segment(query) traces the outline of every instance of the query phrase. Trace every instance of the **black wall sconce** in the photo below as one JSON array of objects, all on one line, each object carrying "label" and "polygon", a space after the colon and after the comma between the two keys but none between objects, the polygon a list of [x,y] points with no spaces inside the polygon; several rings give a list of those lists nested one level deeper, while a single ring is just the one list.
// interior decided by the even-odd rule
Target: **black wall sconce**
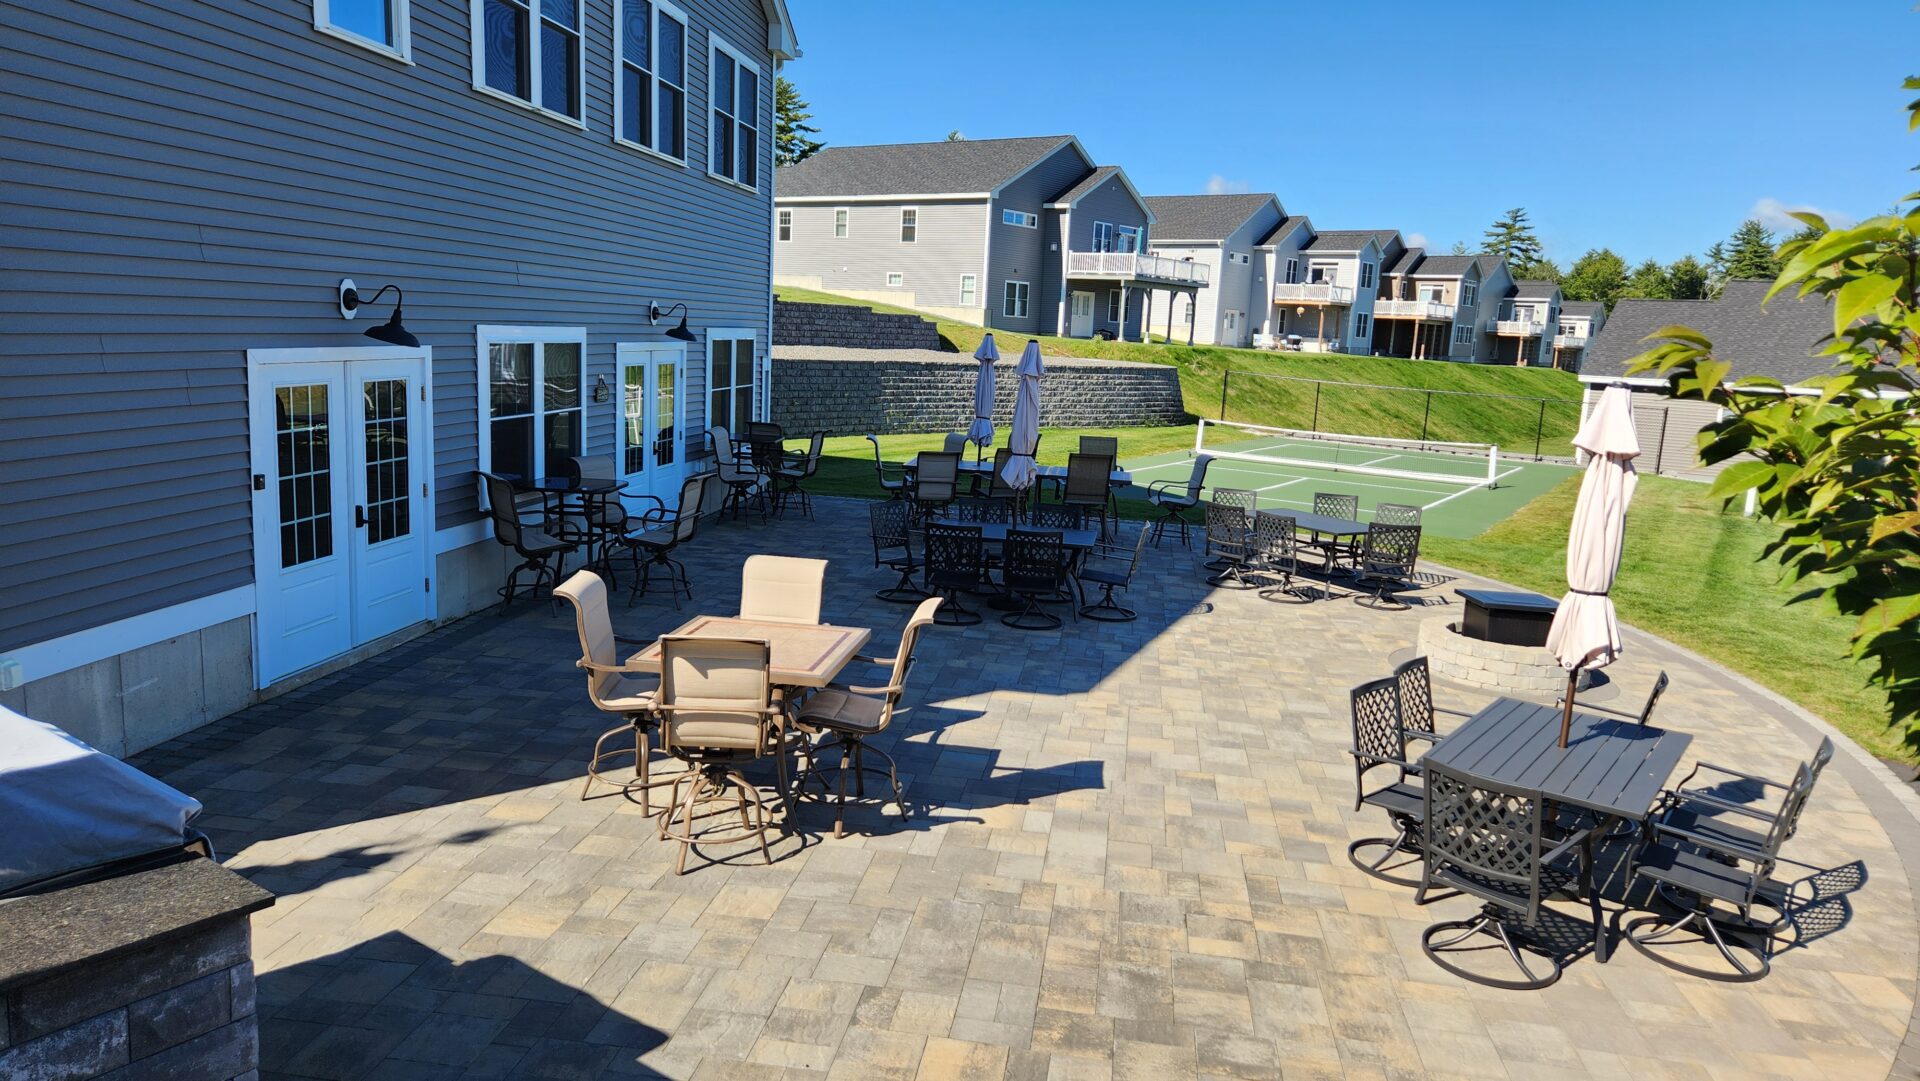
[{"label": "black wall sconce", "polygon": [[364,332],[365,336],[388,344],[413,348],[419,347],[419,340],[402,325],[403,292],[397,284],[384,285],[370,297],[361,298],[352,279],[342,279],[338,288],[339,311],[344,319],[353,320],[359,307],[376,302],[390,290],[397,296],[393,315],[387,323],[370,327]]},{"label": "black wall sconce", "polygon": [[605,403],[611,400],[612,395],[611,388],[604,374],[597,376],[591,399],[596,403]]},{"label": "black wall sconce", "polygon": [[662,317],[670,315],[677,310],[683,314],[679,324],[666,332],[667,337],[690,343],[697,342],[697,336],[688,329],[687,308],[686,303],[677,303],[663,310],[656,301],[649,305],[649,316],[650,324],[657,324]]}]

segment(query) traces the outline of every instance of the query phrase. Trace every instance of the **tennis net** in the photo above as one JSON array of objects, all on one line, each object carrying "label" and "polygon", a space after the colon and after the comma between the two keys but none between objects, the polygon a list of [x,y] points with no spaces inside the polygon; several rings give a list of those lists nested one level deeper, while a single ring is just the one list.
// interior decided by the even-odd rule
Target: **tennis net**
[{"label": "tennis net", "polygon": [[1492,487],[1501,479],[1499,448],[1492,444],[1389,438],[1293,429],[1204,419],[1199,421],[1194,447],[1196,455],[1289,467],[1355,473],[1403,479]]}]

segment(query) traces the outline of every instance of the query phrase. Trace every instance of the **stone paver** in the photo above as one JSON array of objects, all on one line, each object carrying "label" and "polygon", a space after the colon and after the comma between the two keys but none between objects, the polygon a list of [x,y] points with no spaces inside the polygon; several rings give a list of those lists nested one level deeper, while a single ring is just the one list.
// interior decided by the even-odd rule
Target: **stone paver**
[{"label": "stone paver", "polygon": [[[1405,655],[1426,612],[1374,613],[1344,600],[1289,607],[1204,587],[1191,555],[1172,545],[1151,554],[1131,599],[1142,620],[1026,634],[989,624],[928,633],[906,712],[884,740],[911,779],[912,820],[862,810],[837,842],[825,807],[805,804],[771,867],[739,848],[678,878],[650,820],[618,795],[580,801],[583,754],[609,721],[588,706],[569,613],[526,603],[505,619],[484,613],[138,757],[138,763],[206,803],[202,824],[234,867],[282,896],[254,921],[264,1076],[282,1078],[1320,1078],[1497,1077],[1880,1078],[1893,1073],[1913,1016],[1918,935],[1908,869],[1914,820],[1848,756],[1827,774],[1789,855],[1829,874],[1825,920],[1757,986],[1688,980],[1623,949],[1605,967],[1583,958],[1549,991],[1520,995],[1458,982],[1420,954],[1420,929],[1472,909],[1462,900],[1415,907],[1410,893],[1356,873],[1343,848],[1385,824],[1354,809],[1345,692]],[[753,550],[831,557],[826,617],[871,626],[884,650],[909,611],[871,598],[891,577],[868,566],[862,508],[822,499],[819,521],[717,526],[693,545],[694,611],[734,611],[740,560]],[[1660,719],[1694,732],[1696,755],[1782,776],[1813,742],[1802,721],[1739,679],[1639,638],[1611,675],[1624,705],[1664,667],[1675,676]],[[658,634],[685,618],[654,597],[615,612],[621,634]],[[1442,685],[1443,705],[1472,709],[1481,699]],[[1437,582],[1422,595],[1443,604],[1451,585]]]}]

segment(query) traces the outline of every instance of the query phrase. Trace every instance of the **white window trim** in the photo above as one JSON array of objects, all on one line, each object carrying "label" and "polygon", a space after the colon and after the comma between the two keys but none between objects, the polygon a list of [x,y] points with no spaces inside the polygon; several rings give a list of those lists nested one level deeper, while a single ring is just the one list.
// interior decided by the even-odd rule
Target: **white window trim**
[{"label": "white window trim", "polygon": [[[770,145],[769,133],[760,119],[758,91],[768,89],[762,67],[710,29],[708,33],[709,59],[706,82],[707,107],[706,140],[708,144],[705,163],[708,177],[716,181],[749,192],[757,192],[760,186],[747,184],[712,170],[712,121],[716,107],[713,100],[713,73],[715,52],[724,52],[738,65],[752,71],[756,77],[756,98],[751,104],[752,126],[757,133],[755,152],[757,157],[762,148]],[[735,97],[735,148],[737,154],[737,136],[740,113],[738,97],[738,76],[736,71],[734,91]],[[757,180],[762,171],[757,160],[754,165],[754,174]]]},{"label": "white window trim", "polygon": [[[716,327],[707,329],[701,357],[702,365],[701,377],[702,389],[701,405],[703,422],[700,433],[704,438],[706,428],[714,427],[717,422],[712,413],[711,403],[715,387],[712,381],[712,344],[720,340],[739,341],[744,340],[754,342],[753,391],[750,421],[763,419],[768,415],[769,405],[767,398],[770,375],[771,356],[759,348],[756,331],[751,328],[737,327]],[[730,383],[725,386],[729,392],[737,389],[737,384]],[[729,427],[730,434],[737,434]]]},{"label": "white window trim", "polygon": [[1361,261],[1359,272],[1359,288],[1374,288],[1377,284],[1377,269],[1375,264]]},{"label": "white window trim", "polygon": [[[959,302],[961,306],[966,307],[970,304],[977,305],[979,300],[978,293],[978,275],[968,273],[960,275],[959,288]],[[973,295],[973,300],[969,302],[967,295],[971,288]]]},{"label": "white window trim", "polygon": [[[1112,246],[1114,238],[1117,234],[1115,226],[1110,222],[1095,220],[1090,227],[1090,245],[1093,252],[1107,252],[1117,250]],[[1103,231],[1106,237],[1103,242]],[[1103,247],[1103,243],[1108,246]]]},{"label": "white window trim", "polygon": [[[584,31],[584,4],[576,6],[576,34],[580,47],[576,49],[576,79],[581,99],[582,117],[577,118],[498,90],[487,84],[485,79],[484,0],[470,0],[470,35],[472,88],[481,94],[513,105],[556,122],[584,131],[587,126],[584,119],[586,90],[584,75],[586,47]],[[539,0],[529,2],[529,88],[536,96],[540,93],[541,75],[540,21],[542,17]]]},{"label": "white window trim", "polygon": [[[1001,224],[1032,229],[1038,228],[1038,215],[1028,212],[1010,209],[1003,209]],[[1016,216],[1017,220],[1009,221],[1008,215]]]},{"label": "white window trim", "polygon": [[1462,285],[1461,298],[1461,306],[1468,307],[1477,307],[1478,292],[1477,286],[1470,284]]},{"label": "white window trim", "polygon": [[1464,346],[1472,344],[1474,327],[1467,324],[1456,324],[1454,331],[1453,346]]},{"label": "white window trim", "polygon": [[1357,341],[1364,339],[1370,339],[1371,325],[1371,316],[1367,313],[1356,313],[1354,320],[1353,338]]},{"label": "white window trim", "polygon": [[834,211],[833,228],[833,238],[838,239],[848,239],[851,235],[851,216],[849,207],[836,207]]},{"label": "white window trim", "polygon": [[1300,265],[1299,259],[1291,257],[1286,260],[1283,284],[1298,284]]},{"label": "white window trim", "polygon": [[[1031,290],[1031,284],[1028,280],[1008,279],[1003,282],[1003,318],[1023,319],[1032,317]],[[1026,291],[1026,312],[1016,315],[1009,310],[1014,299],[1014,291],[1012,287],[1017,285],[1024,287]]]},{"label": "white window trim", "polygon": [[1117,289],[1109,289],[1107,295],[1107,317],[1109,322],[1119,323],[1123,321],[1124,314],[1121,310],[1121,291]]},{"label": "white window trim", "polygon": [[[785,208],[777,210],[776,219],[776,241],[783,243],[788,243],[792,241],[793,223],[793,210]],[[786,232],[786,236],[779,235],[782,230]]]},{"label": "white window trim", "polygon": [[891,271],[886,272],[885,281],[888,288],[899,288],[904,286],[904,274],[900,271]]},{"label": "white window trim", "polygon": [[395,32],[395,43],[391,45],[368,38],[332,23],[330,16],[330,0],[314,0],[314,26],[317,31],[363,48],[389,59],[408,65],[414,65],[411,53],[410,0],[387,0]]},{"label": "white window trim", "polygon": [[[614,106],[613,139],[615,143],[685,168],[691,168],[688,158],[677,158],[653,146],[629,140],[623,137],[625,112],[623,71],[625,36],[623,31],[625,0],[615,0],[613,31],[613,88]],[[655,54],[640,66],[649,72],[647,106],[651,120],[649,130],[658,138],[659,128],[658,101],[658,27],[663,15],[676,19],[682,26],[682,46],[684,51],[692,40],[690,23],[684,11],[665,0],[652,0],[652,24],[649,28],[649,43]],[[683,147],[691,148],[692,140],[687,121],[692,99],[691,88],[684,83],[681,87],[681,127]],[[683,80],[692,74],[692,65],[688,57],[682,56]]]},{"label": "white window trim", "polygon": [[[489,364],[490,347],[495,344],[530,343],[539,346],[551,344],[579,344],[581,351],[581,431],[583,453],[587,443],[588,407],[591,403],[588,382],[587,332],[585,327],[488,325],[476,325],[476,411],[478,426],[478,471],[492,473],[490,425]],[[544,372],[545,350],[536,347],[533,360],[533,415],[536,419],[533,447],[535,476],[546,476],[544,441],[538,420],[545,417]],[[483,485],[481,508],[486,508]]]},{"label": "white window trim", "polygon": [[901,221],[900,226],[901,233],[904,234],[907,227],[906,214],[913,213],[913,227],[914,235],[912,239],[908,239],[902,234],[901,243],[917,243],[919,221],[918,220],[918,206],[902,206],[900,210]]}]

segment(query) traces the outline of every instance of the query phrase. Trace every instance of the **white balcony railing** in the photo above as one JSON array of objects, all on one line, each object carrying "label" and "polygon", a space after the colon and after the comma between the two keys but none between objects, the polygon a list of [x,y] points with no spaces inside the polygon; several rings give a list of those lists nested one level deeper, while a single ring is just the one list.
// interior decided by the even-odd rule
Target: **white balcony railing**
[{"label": "white balcony railing", "polygon": [[1584,349],[1590,341],[1589,335],[1583,333],[1577,334],[1561,333],[1556,335],[1554,342],[1555,348],[1570,349]]},{"label": "white balcony railing", "polygon": [[1514,320],[1505,319],[1495,321],[1495,332],[1500,335],[1527,337],[1539,337],[1543,332],[1544,324],[1530,320]]},{"label": "white balcony railing", "polygon": [[1456,305],[1418,299],[1410,300],[1390,299],[1375,301],[1374,318],[1407,318],[1423,320],[1450,321],[1455,317]]},{"label": "white balcony railing", "polygon": [[1124,252],[1076,252],[1069,252],[1068,271],[1070,276],[1153,280],[1189,285],[1208,285],[1207,266],[1186,260]]},{"label": "white balcony railing", "polygon": [[1273,301],[1277,304],[1295,304],[1299,303],[1349,305],[1353,302],[1354,289],[1347,287],[1325,283],[1281,283],[1274,286]]}]

